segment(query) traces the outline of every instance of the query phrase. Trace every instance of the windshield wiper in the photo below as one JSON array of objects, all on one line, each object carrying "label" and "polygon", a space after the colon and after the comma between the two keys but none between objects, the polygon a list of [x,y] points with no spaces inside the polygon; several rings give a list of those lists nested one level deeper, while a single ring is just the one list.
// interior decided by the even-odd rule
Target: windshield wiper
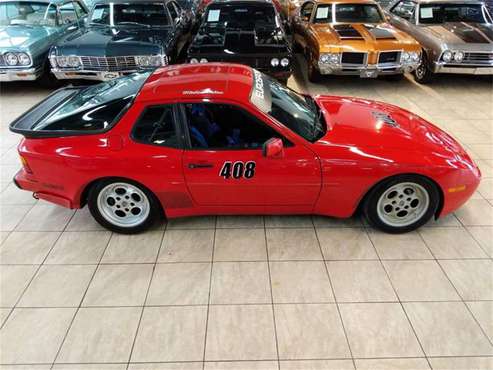
[{"label": "windshield wiper", "polygon": [[116,23],[116,26],[121,25],[131,25],[140,26],[148,28],[150,28],[150,25],[146,24],[144,24],[136,22],[128,21],[124,21],[126,22],[120,22]]}]

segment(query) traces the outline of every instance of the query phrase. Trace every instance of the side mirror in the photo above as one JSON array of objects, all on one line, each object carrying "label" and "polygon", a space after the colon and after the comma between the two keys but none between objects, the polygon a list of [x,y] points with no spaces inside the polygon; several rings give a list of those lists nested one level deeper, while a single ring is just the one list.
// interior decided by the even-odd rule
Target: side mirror
[{"label": "side mirror", "polygon": [[269,158],[282,158],[284,155],[283,141],[279,138],[272,138],[268,140],[263,144],[262,152],[264,157]]}]

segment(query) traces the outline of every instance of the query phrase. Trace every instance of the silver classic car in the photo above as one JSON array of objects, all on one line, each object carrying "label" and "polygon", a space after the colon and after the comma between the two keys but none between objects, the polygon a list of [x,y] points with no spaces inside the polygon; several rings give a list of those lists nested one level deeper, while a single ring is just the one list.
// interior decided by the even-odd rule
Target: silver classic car
[{"label": "silver classic car", "polygon": [[51,83],[49,71],[48,53],[51,46],[64,35],[71,33],[82,27],[87,13],[87,9],[84,3],[78,0],[18,0],[14,1],[6,0],[0,0],[0,82],[19,80],[35,80],[41,77],[42,82]]},{"label": "silver classic car", "polygon": [[423,83],[431,82],[435,73],[477,74],[488,75],[493,75],[493,20],[484,3],[477,0],[398,0],[390,5],[387,10],[391,23],[412,36],[419,41],[423,48],[423,57],[420,65],[414,73],[416,81]]}]

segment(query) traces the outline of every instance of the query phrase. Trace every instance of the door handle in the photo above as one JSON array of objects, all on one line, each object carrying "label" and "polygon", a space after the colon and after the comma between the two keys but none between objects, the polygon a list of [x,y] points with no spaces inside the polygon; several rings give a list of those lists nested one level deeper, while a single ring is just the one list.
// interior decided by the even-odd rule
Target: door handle
[{"label": "door handle", "polygon": [[209,164],[203,163],[205,164],[199,164],[191,163],[187,166],[191,169],[206,168],[212,168],[213,166],[213,164]]}]

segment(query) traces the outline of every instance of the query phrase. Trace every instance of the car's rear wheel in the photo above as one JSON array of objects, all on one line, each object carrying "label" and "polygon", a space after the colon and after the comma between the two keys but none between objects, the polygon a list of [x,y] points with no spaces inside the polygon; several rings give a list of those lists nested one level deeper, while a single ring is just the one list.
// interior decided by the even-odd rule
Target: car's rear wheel
[{"label": "car's rear wheel", "polygon": [[88,199],[88,205],[91,213],[98,223],[109,230],[120,233],[129,234],[139,233],[149,228],[159,218],[160,212],[160,208],[158,202],[153,194],[148,190],[142,186],[132,181],[124,179],[107,179],[99,182],[93,186],[89,192]]},{"label": "car's rear wheel", "polygon": [[418,228],[430,220],[435,213],[438,207],[440,199],[440,194],[436,185],[430,180],[424,177],[416,175],[400,175],[384,181],[373,188],[367,196],[364,202],[363,209],[365,217],[371,225],[383,231],[390,233],[403,233],[414,230]]}]

